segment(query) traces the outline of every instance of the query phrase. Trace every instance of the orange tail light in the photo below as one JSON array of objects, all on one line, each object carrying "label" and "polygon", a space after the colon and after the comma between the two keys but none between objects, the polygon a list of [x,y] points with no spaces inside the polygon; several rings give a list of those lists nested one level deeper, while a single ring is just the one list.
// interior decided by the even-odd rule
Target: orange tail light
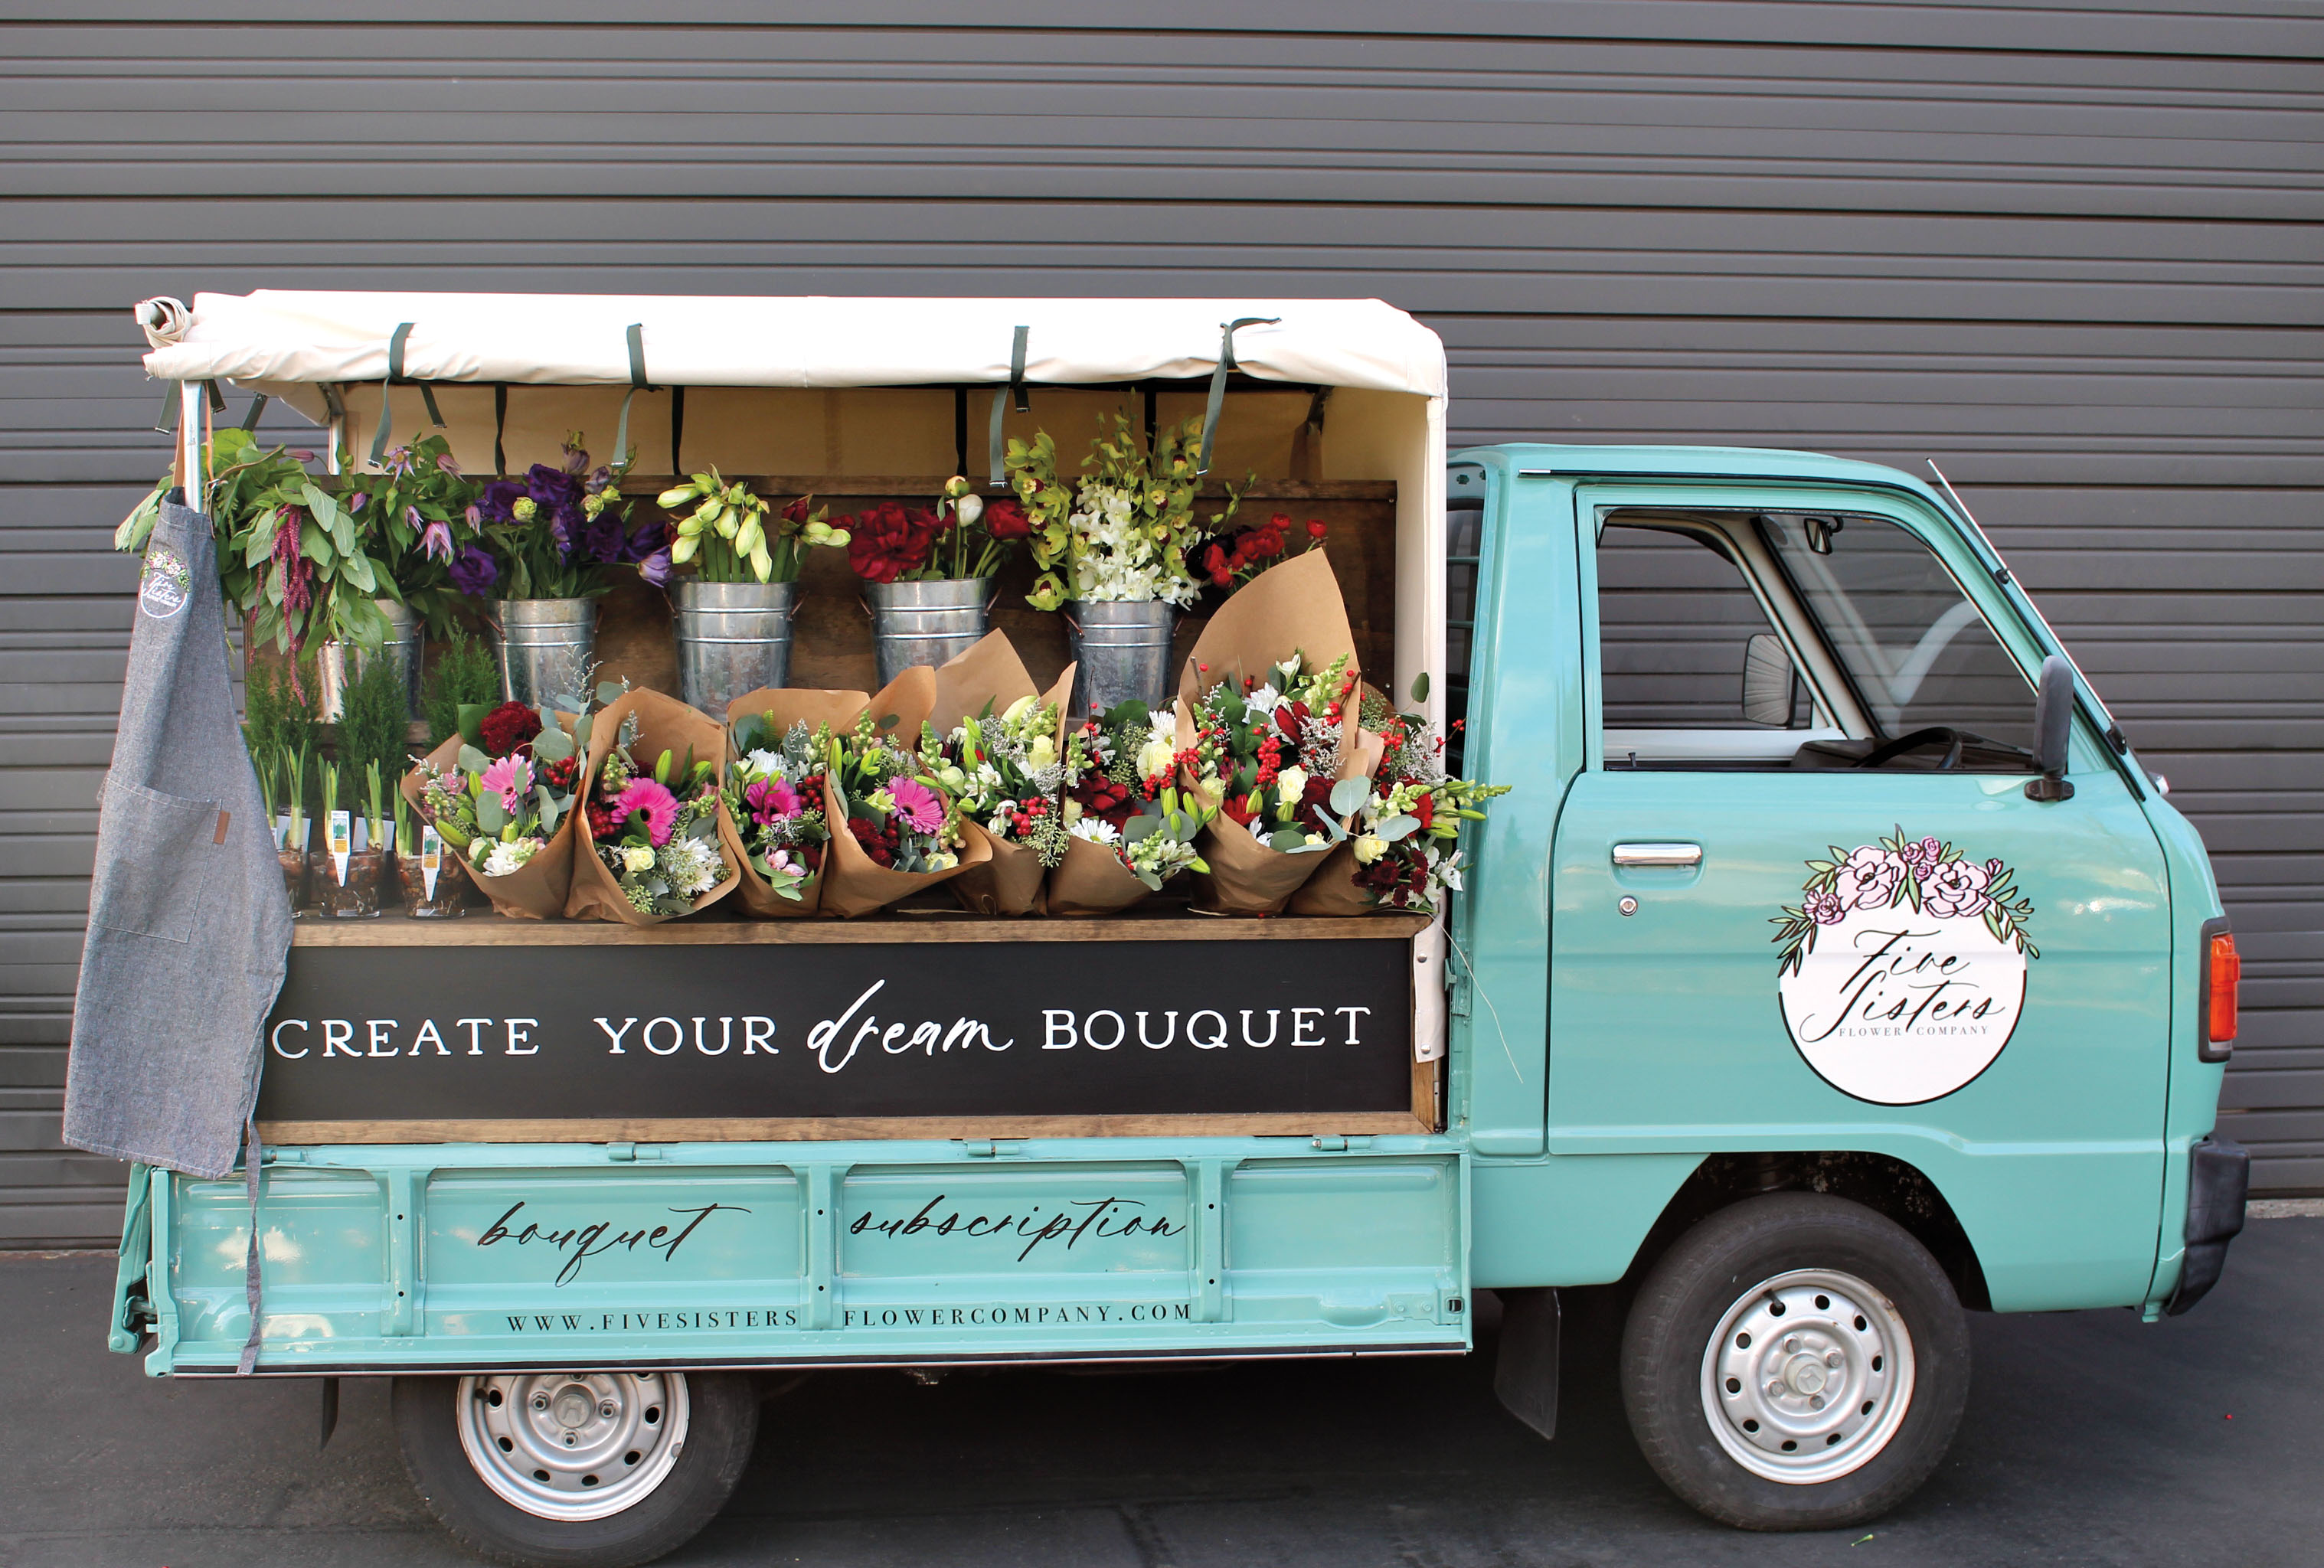
[{"label": "orange tail light", "polygon": [[2231,933],[2215,933],[2209,939],[2208,956],[2208,992],[2205,1037],[2208,1042],[2216,1046],[2229,1045],[2236,1037],[2241,962]]}]

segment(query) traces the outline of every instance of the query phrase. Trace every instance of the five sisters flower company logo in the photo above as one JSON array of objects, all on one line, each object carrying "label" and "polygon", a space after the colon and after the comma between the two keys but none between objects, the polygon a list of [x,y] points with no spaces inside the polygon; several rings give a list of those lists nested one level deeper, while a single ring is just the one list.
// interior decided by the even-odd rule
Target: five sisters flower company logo
[{"label": "five sisters flower company logo", "polygon": [[153,619],[168,619],[182,610],[190,598],[191,571],[186,561],[168,547],[154,543],[146,553],[140,585],[140,602],[144,613]]},{"label": "five sisters flower company logo", "polygon": [[2026,932],[2034,907],[2014,886],[2014,872],[1997,858],[1978,862],[1935,837],[1906,838],[1901,826],[1895,836],[1849,851],[1832,845],[1830,860],[1810,860],[1802,901],[1776,917],[1780,998],[1786,1027],[1803,1058],[1822,1079],[1853,1098],[1889,1105],[1916,1104],[1952,1093],[1971,1082],[1998,1056],[2016,1026],[2024,1005],[2028,961],[2040,955]]}]

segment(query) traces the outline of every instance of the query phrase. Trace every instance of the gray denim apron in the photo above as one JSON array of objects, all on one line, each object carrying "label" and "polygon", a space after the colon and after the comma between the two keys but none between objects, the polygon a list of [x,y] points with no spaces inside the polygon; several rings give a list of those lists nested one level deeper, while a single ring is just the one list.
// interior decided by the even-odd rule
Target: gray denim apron
[{"label": "gray denim apron", "polygon": [[256,1098],[262,1028],[283,978],[293,922],[271,833],[235,711],[209,519],[166,496],[146,549],[112,767],[102,789],[88,923],[73,1019],[63,1123],[64,1140],[76,1148],[215,1179],[229,1174]]}]

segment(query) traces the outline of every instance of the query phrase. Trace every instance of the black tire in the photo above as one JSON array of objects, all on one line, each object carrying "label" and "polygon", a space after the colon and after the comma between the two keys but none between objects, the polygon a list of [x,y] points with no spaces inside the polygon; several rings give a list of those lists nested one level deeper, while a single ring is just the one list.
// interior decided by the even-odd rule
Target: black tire
[{"label": "black tire", "polygon": [[393,1414],[406,1469],[428,1508],[452,1536],[480,1557],[514,1568],[635,1568],[663,1556],[690,1540],[715,1517],[733,1492],[752,1453],[758,1426],[759,1392],[746,1374],[728,1372],[684,1373],[689,1415],[682,1448],[663,1480],[626,1509],[607,1517],[576,1521],[540,1517],[506,1501],[488,1486],[465,1452],[455,1417],[460,1377],[401,1375],[393,1382]]},{"label": "black tire", "polygon": [[[1802,1194],[1757,1197],[1716,1213],[1684,1233],[1647,1274],[1627,1320],[1621,1351],[1622,1394],[1634,1434],[1652,1469],[1678,1497],[1714,1521],[1755,1531],[1848,1527],[1878,1517],[1914,1493],[1941,1462],[1961,1419],[1971,1369],[1966,1320],[1950,1280],[1932,1257],[1903,1228],[1870,1209],[1840,1198]],[[1771,1293],[1757,1288],[1791,1273],[1812,1270],[1873,1287],[1863,1312],[1848,1312],[1845,1283],[1824,1290],[1814,1273]],[[1855,1466],[1826,1478],[1804,1469],[1794,1480],[1768,1479],[1729,1451],[1732,1443],[1760,1467]],[[1850,1385],[1846,1405],[1827,1397],[1826,1378]],[[1748,1388],[1728,1374],[1748,1366],[1768,1379]],[[1773,1453],[1775,1443],[1792,1450],[1793,1421],[1804,1452]],[[1733,1334],[1721,1330],[1731,1311],[1745,1314]],[[1716,1397],[1726,1413],[1716,1427],[1707,1403]],[[1910,1357],[1892,1353],[1900,1325]],[[1846,1420],[1860,1423],[1852,1432],[1826,1429]],[[1765,1416],[1768,1424],[1744,1430],[1745,1420]],[[1830,1318],[1815,1309],[1843,1303]],[[1748,1325],[1762,1330],[1754,1349]]]}]

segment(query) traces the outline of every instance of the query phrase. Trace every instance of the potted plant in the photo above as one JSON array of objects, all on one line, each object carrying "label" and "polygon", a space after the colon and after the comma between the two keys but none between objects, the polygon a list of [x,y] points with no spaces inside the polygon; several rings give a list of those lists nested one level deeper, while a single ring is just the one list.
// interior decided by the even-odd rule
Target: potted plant
[{"label": "potted plant", "polygon": [[727,481],[714,468],[660,493],[656,503],[667,512],[678,512],[669,553],[672,566],[693,566],[693,573],[671,584],[681,696],[686,703],[723,721],[730,702],[746,692],[787,685],[798,582],[808,548],[848,545],[849,534],[826,524],[827,507],[811,509],[812,496],[801,496],[778,512],[742,483]]},{"label": "potted plant", "polygon": [[891,501],[840,521],[847,532],[850,564],[860,578],[872,621],[880,680],[884,685],[914,665],[939,665],[975,645],[988,632],[992,584],[1011,543],[1027,536],[1031,527],[1021,504],[1008,497],[986,503],[965,477],[948,479],[934,508],[908,507]]},{"label": "potted plant", "polygon": [[618,488],[627,466],[590,467],[577,432],[567,445],[563,468],[534,464],[525,475],[487,484],[466,514],[484,541],[463,549],[447,568],[452,584],[465,595],[495,597],[503,696],[534,707],[556,694],[581,688],[594,662],[595,599],[609,589],[608,568],[620,564],[635,564],[648,582],[666,582],[671,558],[659,520],[650,520],[632,532],[626,526],[630,509]]},{"label": "potted plant", "polygon": [[320,652],[325,714],[336,718],[339,710],[338,694],[375,659],[385,659],[401,679],[406,708],[416,707],[427,633],[446,638],[459,627],[460,590],[453,585],[450,567],[477,536],[466,515],[477,487],[460,472],[442,435],[424,435],[388,452],[380,473],[360,481],[345,501],[347,512],[364,524],[374,561],[384,573],[374,604],[386,624],[383,644],[375,653],[339,643],[327,643]]},{"label": "potted plant", "polygon": [[1030,549],[1041,575],[1028,600],[1035,608],[1065,612],[1076,672],[1074,714],[1105,713],[1130,700],[1160,707],[1166,700],[1173,630],[1179,612],[1197,600],[1206,581],[1188,558],[1203,536],[1221,530],[1235,512],[1241,493],[1230,488],[1225,506],[1200,525],[1195,514],[1200,419],[1158,432],[1149,449],[1142,447],[1126,417],[1116,413],[1109,434],[1103,420],[1077,479],[1060,476],[1055,441],[1045,430],[1030,443],[1010,439],[1005,453],[1012,484],[1028,516]]}]

